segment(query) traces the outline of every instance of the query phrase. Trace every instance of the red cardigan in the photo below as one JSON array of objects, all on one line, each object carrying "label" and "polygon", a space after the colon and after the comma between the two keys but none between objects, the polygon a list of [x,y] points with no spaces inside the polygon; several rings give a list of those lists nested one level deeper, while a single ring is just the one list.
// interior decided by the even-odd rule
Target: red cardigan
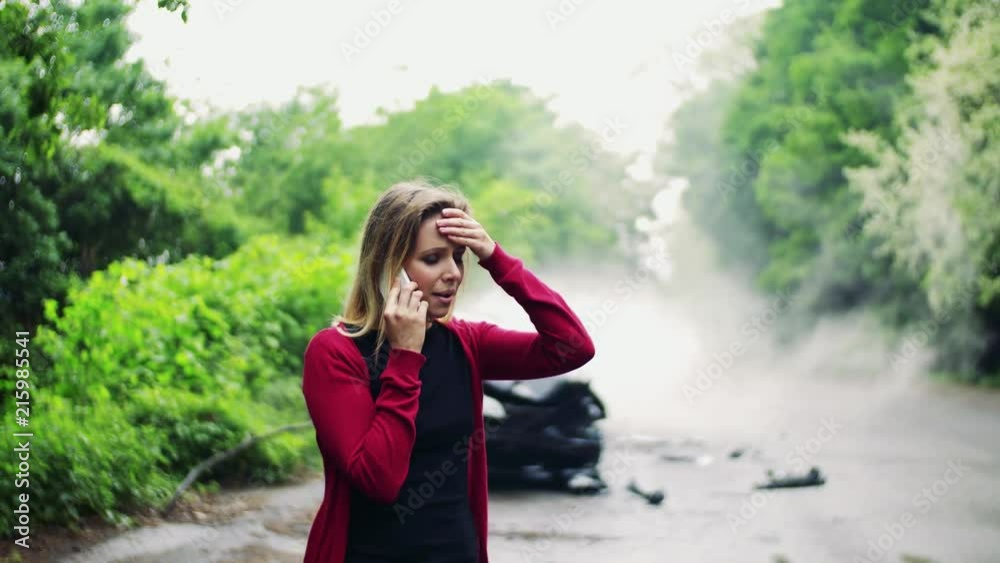
[{"label": "red cardigan", "polygon": [[[353,341],[330,326],[315,334],[305,350],[302,389],[324,463],[325,495],[311,528],[304,561],[308,563],[343,563],[346,548],[351,490],[352,486],[380,503],[395,503],[407,474],[415,435],[415,421],[421,384],[418,373],[427,359],[422,353],[398,349],[390,350],[388,363],[381,376],[381,391],[374,403],[371,398],[365,362]],[[594,356],[594,346],[583,325],[562,298],[522,265],[522,261],[508,254],[497,244],[491,257],[479,263],[503,289],[523,307],[538,332],[512,331],[487,322],[466,321],[454,318],[444,325],[459,338],[471,366],[475,431],[459,451],[467,452],[470,507],[476,524],[480,548],[480,563],[487,563],[487,480],[482,381],[490,379],[534,379],[562,374],[582,366]]]}]

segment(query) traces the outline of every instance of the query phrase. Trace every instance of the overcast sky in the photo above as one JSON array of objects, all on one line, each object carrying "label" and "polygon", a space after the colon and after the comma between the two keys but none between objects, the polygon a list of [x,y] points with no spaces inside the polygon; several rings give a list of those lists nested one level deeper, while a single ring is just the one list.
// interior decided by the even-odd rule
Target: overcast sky
[{"label": "overcast sky", "polygon": [[[509,78],[545,96],[553,96],[550,106],[560,117],[599,131],[608,119],[617,119],[626,129],[610,149],[651,154],[663,129],[664,119],[681,99],[673,83],[689,79],[690,67],[679,68],[673,54],[683,55],[691,43],[709,44],[719,40],[708,29],[725,34],[734,18],[775,6],[774,0],[637,0],[511,0],[499,2],[460,0],[420,1],[392,0],[341,2],[310,0],[194,0],[187,25],[149,0],[140,3],[129,24],[138,37],[130,58],[144,57],[153,76],[166,80],[172,95],[235,110],[258,102],[281,102],[290,98],[298,86],[328,84],[338,89],[342,117],[348,126],[374,120],[376,108],[401,109],[426,96],[432,84],[447,90],[494,78]],[[645,177],[641,164],[632,172]],[[381,24],[372,12],[381,13]]]}]

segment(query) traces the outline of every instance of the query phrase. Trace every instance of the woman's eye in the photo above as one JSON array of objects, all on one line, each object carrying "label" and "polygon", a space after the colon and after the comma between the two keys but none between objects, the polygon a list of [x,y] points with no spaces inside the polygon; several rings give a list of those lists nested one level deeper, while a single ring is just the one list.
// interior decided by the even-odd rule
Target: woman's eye
[{"label": "woman's eye", "polygon": [[[431,265],[438,263],[438,255],[431,255],[424,258],[423,260],[426,264]],[[462,260],[464,255],[464,252],[460,253],[457,253],[453,255],[456,263],[462,264]]]}]

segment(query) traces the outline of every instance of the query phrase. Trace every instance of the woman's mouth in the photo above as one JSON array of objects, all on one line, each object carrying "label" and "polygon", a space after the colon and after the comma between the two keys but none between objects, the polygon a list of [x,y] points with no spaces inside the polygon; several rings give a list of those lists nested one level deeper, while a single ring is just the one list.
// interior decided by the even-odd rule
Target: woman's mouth
[{"label": "woman's mouth", "polygon": [[451,304],[451,303],[454,298],[455,291],[450,292],[432,293],[433,296],[441,303],[447,305]]}]

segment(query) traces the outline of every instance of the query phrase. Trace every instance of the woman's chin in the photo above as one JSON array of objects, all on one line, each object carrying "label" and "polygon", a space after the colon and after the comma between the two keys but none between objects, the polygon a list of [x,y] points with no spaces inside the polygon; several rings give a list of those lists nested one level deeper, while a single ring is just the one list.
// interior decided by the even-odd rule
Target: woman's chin
[{"label": "woman's chin", "polygon": [[448,313],[449,307],[432,307],[428,309],[427,315],[429,320],[434,320],[446,316]]}]

